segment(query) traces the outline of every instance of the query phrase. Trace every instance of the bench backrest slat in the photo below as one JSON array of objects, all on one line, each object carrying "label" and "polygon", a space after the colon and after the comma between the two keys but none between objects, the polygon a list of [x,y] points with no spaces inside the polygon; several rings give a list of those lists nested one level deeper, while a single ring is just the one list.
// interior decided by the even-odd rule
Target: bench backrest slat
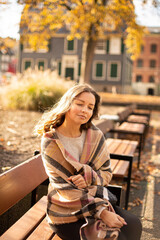
[{"label": "bench backrest slat", "polygon": [[47,174],[46,173],[42,162],[41,155],[36,156],[4,173],[0,176],[0,194],[1,192],[0,201],[0,215],[14,205],[20,200],[22,199],[33,190],[48,178]]},{"label": "bench backrest slat", "polygon": [[104,119],[100,120],[94,121],[94,123],[98,129],[99,128],[103,133],[104,134],[105,134],[109,131],[114,128],[114,122],[112,120],[108,119]]}]

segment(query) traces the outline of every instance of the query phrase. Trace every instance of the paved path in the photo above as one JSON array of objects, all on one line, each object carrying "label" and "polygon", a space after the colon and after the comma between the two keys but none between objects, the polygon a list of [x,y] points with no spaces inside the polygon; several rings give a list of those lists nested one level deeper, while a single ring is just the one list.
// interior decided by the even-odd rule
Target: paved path
[{"label": "paved path", "polygon": [[152,116],[150,124],[150,129],[145,146],[142,157],[141,165],[139,172],[136,168],[136,164],[135,163],[132,186],[130,196],[130,211],[139,216],[142,222],[143,226],[143,231],[141,240],[160,240],[160,112],[152,112]]}]

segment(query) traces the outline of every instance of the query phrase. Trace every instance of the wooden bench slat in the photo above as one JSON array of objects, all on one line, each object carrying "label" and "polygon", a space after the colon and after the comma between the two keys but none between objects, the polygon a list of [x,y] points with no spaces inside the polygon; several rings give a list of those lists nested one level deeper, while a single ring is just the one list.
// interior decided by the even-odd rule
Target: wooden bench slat
[{"label": "wooden bench slat", "polygon": [[113,139],[109,138],[107,139],[106,140],[106,144],[107,142],[108,149],[110,153],[121,154],[129,155],[133,156],[137,147],[138,143],[137,141],[124,140],[118,139]]},{"label": "wooden bench slat", "polygon": [[51,239],[54,240],[62,240],[57,234]]},{"label": "wooden bench slat", "polygon": [[115,169],[113,171],[113,176],[115,177],[119,177],[123,178],[126,174],[128,170],[129,166],[129,162],[127,161],[119,160],[118,164],[117,164]]},{"label": "wooden bench slat", "polygon": [[1,240],[8,240],[10,239],[15,240],[19,240],[26,239],[26,238],[37,226],[45,217],[46,215],[46,206],[47,198],[48,197],[44,196],[27,212],[13,225],[0,237]]},{"label": "wooden bench slat", "polygon": [[127,122],[123,122],[123,123],[115,128],[117,130],[121,130],[125,132],[135,132],[143,134],[145,127],[145,125],[144,124],[132,123]]},{"label": "wooden bench slat", "polygon": [[49,225],[45,217],[43,220],[34,231],[27,239],[28,240],[50,240],[54,238],[52,237],[56,234],[54,232]]},{"label": "wooden bench slat", "polygon": [[[15,204],[16,203],[23,198],[28,194],[40,184],[48,178],[48,177],[45,171],[43,164],[41,160],[40,161],[41,157],[40,155],[35,157],[34,156],[34,161],[32,161],[33,158],[32,158],[13,168],[5,173],[2,174],[0,178],[0,190],[1,194],[0,199],[0,215]],[[33,176],[35,177],[30,177]]]},{"label": "wooden bench slat", "polygon": [[111,153],[115,153],[115,152],[118,147],[120,143],[120,142],[116,140],[118,139],[111,139],[111,141],[108,139],[106,139],[106,142],[108,147],[108,151]]},{"label": "wooden bench slat", "polygon": [[138,145],[138,142],[136,141],[130,141],[130,143],[128,144],[126,149],[124,153],[125,154],[133,156],[135,152]]},{"label": "wooden bench slat", "polygon": [[138,123],[141,123],[148,124],[148,118],[145,116],[131,115],[127,118],[127,121]]},{"label": "wooden bench slat", "polygon": [[114,171],[114,168],[115,170],[117,163],[118,165],[119,160],[113,159],[115,160],[111,159],[110,163],[111,161],[111,170]]}]

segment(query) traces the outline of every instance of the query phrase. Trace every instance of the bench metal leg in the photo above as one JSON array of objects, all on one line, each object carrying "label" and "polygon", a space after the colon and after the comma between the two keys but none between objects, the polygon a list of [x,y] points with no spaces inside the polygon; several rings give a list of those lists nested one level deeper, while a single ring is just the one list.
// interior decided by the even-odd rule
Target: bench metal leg
[{"label": "bench metal leg", "polygon": [[32,191],[31,196],[31,208],[37,201],[37,189],[39,188],[36,188]]},{"label": "bench metal leg", "polygon": [[141,154],[143,146],[143,140],[144,142],[143,135],[140,135],[140,136],[139,140],[140,138],[139,143],[139,148],[138,146],[139,152],[138,157],[137,168],[139,169],[140,162],[141,158]]},{"label": "bench metal leg", "polygon": [[130,162],[129,165],[128,175],[127,180],[127,186],[125,200],[125,209],[127,210],[128,209],[128,205],[130,190],[130,186],[131,178],[132,166],[133,158],[131,158],[129,162]]}]

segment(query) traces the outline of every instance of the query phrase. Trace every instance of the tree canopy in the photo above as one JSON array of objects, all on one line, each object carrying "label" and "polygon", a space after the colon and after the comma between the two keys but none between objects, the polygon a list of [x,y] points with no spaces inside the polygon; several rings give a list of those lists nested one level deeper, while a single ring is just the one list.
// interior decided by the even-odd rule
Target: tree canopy
[{"label": "tree canopy", "polygon": [[71,40],[75,38],[81,39],[80,38],[97,40],[98,38],[103,37],[105,33],[111,32],[115,31],[121,33],[126,40],[125,42],[129,52],[134,59],[139,53],[142,41],[142,36],[144,32],[144,27],[140,26],[136,23],[136,17],[135,12],[134,5],[132,0],[74,0],[70,1],[64,0],[47,0],[43,1],[39,0],[19,0],[19,3],[26,3],[24,10],[22,14],[20,27],[22,31],[22,39],[27,41],[34,49],[39,48],[43,45],[43,48],[48,46],[48,40],[60,29],[64,27],[68,30],[68,39]]}]

